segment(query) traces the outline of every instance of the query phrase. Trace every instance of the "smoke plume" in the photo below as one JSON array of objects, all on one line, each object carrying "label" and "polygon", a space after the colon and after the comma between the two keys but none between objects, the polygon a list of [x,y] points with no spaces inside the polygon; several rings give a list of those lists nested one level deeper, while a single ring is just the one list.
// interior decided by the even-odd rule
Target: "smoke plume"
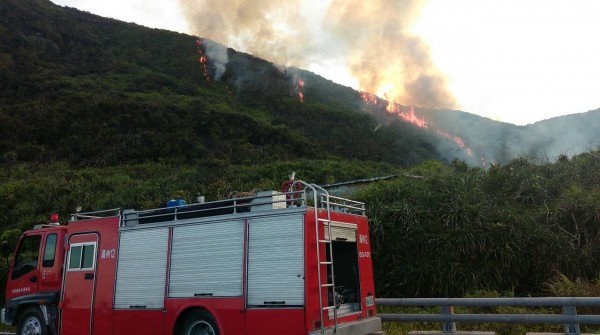
[{"label": "smoke plume", "polygon": [[202,45],[204,46],[206,55],[211,61],[214,65],[215,69],[214,79],[219,80],[225,71],[228,60],[227,48],[220,44],[214,42],[210,40],[202,40]]},{"label": "smoke plume", "polygon": [[455,101],[447,87],[445,78],[436,68],[432,61],[427,44],[409,32],[426,0],[322,0],[318,1],[304,0],[180,0],[192,31],[198,35],[285,66],[306,67],[314,63],[331,63],[344,64],[360,85],[359,89],[379,95],[402,104],[433,108],[443,108],[454,107]]}]

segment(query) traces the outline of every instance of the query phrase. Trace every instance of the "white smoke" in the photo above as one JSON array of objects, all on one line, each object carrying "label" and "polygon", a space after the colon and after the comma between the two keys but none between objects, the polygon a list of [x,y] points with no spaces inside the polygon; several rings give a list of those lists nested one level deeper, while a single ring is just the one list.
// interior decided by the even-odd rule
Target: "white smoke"
[{"label": "white smoke", "polygon": [[426,0],[325,0],[321,1],[297,0],[179,0],[185,10],[189,24],[197,35],[223,43],[229,46],[279,64],[303,68],[311,64],[320,62],[341,64],[358,81],[359,89],[385,96],[401,104],[435,108],[447,108],[455,106],[455,100],[446,87],[446,79],[433,64],[427,45],[419,38],[409,32]]},{"label": "white smoke", "polygon": [[227,47],[220,44],[207,39],[205,39],[201,42],[204,47],[204,52],[215,68],[215,72],[214,79],[219,80],[225,72],[228,61]]}]

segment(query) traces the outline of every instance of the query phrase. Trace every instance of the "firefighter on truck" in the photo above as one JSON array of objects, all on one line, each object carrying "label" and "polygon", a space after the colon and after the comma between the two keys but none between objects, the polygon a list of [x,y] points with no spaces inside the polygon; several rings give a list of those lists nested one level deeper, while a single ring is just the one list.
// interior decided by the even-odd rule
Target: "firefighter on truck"
[{"label": "firefighter on truck", "polygon": [[[58,215],[53,214],[49,223],[35,226],[22,234],[12,257],[7,281],[5,305],[0,314],[3,325],[16,326],[18,335],[148,334],[265,335],[273,334],[306,335],[330,334],[353,335],[381,334],[381,321],[376,315],[374,287],[368,223],[364,203],[333,196],[320,186],[293,179],[283,182],[281,191],[260,191],[243,197],[206,202],[188,204],[180,199],[171,200],[164,207],[146,210],[118,209],[72,214],[68,222],[61,224]],[[7,258],[10,253],[7,242],[1,248]]]}]

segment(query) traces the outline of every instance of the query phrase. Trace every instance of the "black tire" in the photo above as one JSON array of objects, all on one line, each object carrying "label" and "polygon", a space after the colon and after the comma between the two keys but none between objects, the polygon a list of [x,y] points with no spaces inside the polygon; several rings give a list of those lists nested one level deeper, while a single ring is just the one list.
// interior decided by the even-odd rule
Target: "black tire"
[{"label": "black tire", "polygon": [[27,309],[19,319],[19,322],[17,326],[17,335],[49,335],[49,331],[42,313],[38,307],[32,307]]},{"label": "black tire", "polygon": [[182,325],[178,334],[179,335],[219,335],[219,331],[216,324],[215,320],[211,314],[203,310],[193,310],[187,314],[183,320]]}]

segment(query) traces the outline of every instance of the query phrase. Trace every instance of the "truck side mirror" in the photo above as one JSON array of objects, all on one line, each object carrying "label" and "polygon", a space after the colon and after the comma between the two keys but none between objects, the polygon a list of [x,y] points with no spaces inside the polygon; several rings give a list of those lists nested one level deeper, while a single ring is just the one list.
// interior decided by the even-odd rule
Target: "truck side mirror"
[{"label": "truck side mirror", "polygon": [[1,242],[2,255],[6,258],[8,258],[11,254],[11,252],[8,241],[5,240]]}]

